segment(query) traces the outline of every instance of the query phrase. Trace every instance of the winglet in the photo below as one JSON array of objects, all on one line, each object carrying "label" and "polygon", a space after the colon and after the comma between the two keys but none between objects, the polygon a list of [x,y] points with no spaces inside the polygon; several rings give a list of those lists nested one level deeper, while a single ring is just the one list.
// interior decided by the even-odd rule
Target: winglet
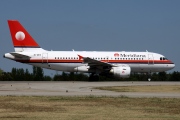
[{"label": "winglet", "polygon": [[83,59],[84,57],[80,55],[77,56],[79,56],[79,60]]}]

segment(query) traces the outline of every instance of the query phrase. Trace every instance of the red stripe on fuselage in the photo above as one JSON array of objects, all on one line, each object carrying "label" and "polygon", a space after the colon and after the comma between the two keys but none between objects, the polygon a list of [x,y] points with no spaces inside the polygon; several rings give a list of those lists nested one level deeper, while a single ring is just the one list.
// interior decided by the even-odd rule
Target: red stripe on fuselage
[{"label": "red stripe on fuselage", "polygon": [[[133,63],[131,64],[135,63],[134,64],[140,63],[138,64],[146,64],[150,63],[159,64],[174,64],[169,60],[101,60],[101,62],[113,63],[124,64]],[[43,59],[31,59],[29,60],[16,60],[17,62],[28,63],[48,63],[46,62],[51,63],[81,63],[84,61],[82,60],[67,60],[51,59],[47,59],[49,60],[45,59],[41,60]]]}]

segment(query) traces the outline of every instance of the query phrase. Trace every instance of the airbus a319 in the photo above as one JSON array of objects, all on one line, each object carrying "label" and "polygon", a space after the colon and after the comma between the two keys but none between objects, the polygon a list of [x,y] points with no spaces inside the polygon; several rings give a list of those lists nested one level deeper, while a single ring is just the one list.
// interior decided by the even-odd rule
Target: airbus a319
[{"label": "airbus a319", "polygon": [[128,78],[132,72],[144,73],[159,72],[170,70],[174,68],[175,64],[170,60],[169,60],[163,55],[156,53],[145,51],[147,52],[134,52],[116,51],[112,52],[108,51],[51,51],[45,50],[39,46],[39,45],[31,36],[21,24],[16,20],[8,20],[8,23],[14,47],[15,52],[5,53],[4,57],[15,61],[32,65],[40,67],[54,70],[70,72],[77,72],[90,73],[90,80],[97,78],[97,75],[106,75],[104,76],[112,75],[119,78]]}]

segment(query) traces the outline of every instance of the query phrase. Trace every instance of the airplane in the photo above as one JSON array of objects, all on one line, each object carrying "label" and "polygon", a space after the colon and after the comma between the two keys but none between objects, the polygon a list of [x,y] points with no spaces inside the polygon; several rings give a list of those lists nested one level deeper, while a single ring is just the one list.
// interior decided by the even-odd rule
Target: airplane
[{"label": "airplane", "polygon": [[24,63],[39,67],[60,71],[71,72],[75,72],[90,73],[89,80],[98,79],[99,75],[106,75],[104,76],[112,75],[118,78],[128,78],[132,72],[145,73],[157,72],[161,72],[173,69],[176,65],[170,60],[169,60],[164,56],[160,54],[146,51],[147,52],[136,52],[114,51],[59,51],[51,51],[45,50],[39,46],[39,45],[31,36],[26,30],[20,23],[19,21],[15,20],[8,20],[8,23],[12,40],[14,47],[15,52],[5,53],[3,57],[22,63]]}]

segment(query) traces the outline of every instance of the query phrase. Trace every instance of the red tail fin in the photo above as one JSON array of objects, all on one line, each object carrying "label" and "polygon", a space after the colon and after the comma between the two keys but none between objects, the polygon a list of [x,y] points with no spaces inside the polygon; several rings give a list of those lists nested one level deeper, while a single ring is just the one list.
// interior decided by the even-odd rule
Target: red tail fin
[{"label": "red tail fin", "polygon": [[22,48],[20,49],[25,48],[40,48],[38,44],[36,42],[25,29],[17,20],[8,20],[8,23],[12,39],[14,47],[17,48]]}]

